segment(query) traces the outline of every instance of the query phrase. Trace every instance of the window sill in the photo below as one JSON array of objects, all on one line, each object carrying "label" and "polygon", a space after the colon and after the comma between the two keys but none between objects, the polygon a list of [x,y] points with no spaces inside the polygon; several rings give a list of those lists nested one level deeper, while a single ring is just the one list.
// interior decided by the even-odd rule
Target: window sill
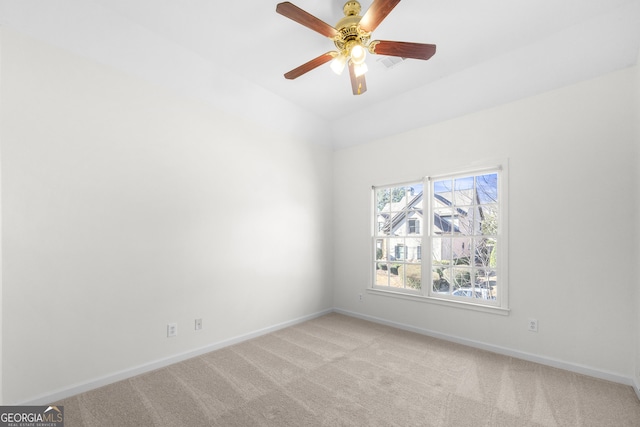
[{"label": "window sill", "polygon": [[374,288],[369,288],[365,291],[369,294],[377,295],[421,302],[429,303],[456,308],[477,311],[505,316],[509,315],[510,309],[501,307],[477,304],[461,301],[456,301],[440,298],[424,296],[425,295],[414,294]]}]

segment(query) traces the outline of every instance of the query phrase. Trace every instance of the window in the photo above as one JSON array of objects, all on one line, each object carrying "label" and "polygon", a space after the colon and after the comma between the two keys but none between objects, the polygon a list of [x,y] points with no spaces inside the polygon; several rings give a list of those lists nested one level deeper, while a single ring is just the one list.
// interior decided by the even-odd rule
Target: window
[{"label": "window", "polygon": [[420,233],[420,222],[423,216],[423,182],[417,182],[405,185],[375,188],[375,216],[378,227],[374,237],[375,257],[373,265],[375,274],[374,285],[386,288],[400,289],[415,293],[421,289],[422,272],[421,253],[421,247],[423,243],[423,237]]},{"label": "window", "polygon": [[[506,170],[503,166],[471,172],[431,177],[423,180],[394,186],[374,187],[374,220],[377,225],[373,236],[375,252],[372,289],[404,293],[447,303],[462,303],[507,309],[506,260]],[[428,248],[428,257],[422,258],[422,246]]]}]

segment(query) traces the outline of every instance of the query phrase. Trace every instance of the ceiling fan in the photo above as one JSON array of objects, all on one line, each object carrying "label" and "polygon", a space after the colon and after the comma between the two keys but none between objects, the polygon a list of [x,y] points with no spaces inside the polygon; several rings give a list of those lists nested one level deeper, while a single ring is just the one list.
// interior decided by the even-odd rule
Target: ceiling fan
[{"label": "ceiling fan", "polygon": [[343,8],[344,16],[334,27],[289,2],[279,3],[276,8],[276,12],[331,39],[335,45],[338,51],[329,51],[286,73],[284,77],[288,79],[294,79],[330,61],[332,70],[339,75],[348,65],[353,94],[358,96],[367,90],[364,74],[368,70],[365,62],[367,50],[372,54],[427,60],[435,54],[436,46],[432,44],[378,40],[371,40],[371,34],[401,0],[375,0],[363,16],[360,16],[361,6],[358,1],[347,1]]}]

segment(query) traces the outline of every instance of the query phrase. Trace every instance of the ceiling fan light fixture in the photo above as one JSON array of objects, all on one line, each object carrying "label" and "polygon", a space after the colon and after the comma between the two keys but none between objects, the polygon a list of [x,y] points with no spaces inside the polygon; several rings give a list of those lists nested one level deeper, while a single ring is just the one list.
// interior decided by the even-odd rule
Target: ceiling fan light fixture
[{"label": "ceiling fan light fixture", "polygon": [[351,49],[350,55],[351,59],[355,65],[359,65],[364,64],[365,58],[366,60],[366,51],[363,46],[359,44],[355,44]]},{"label": "ceiling fan light fixture", "polygon": [[356,64],[354,61],[354,73],[356,77],[359,77],[365,74],[368,70],[366,63]]},{"label": "ceiling fan light fixture", "polygon": [[342,54],[340,54],[337,56],[331,61],[330,66],[334,73],[338,75],[341,75],[346,65],[347,58]]},{"label": "ceiling fan light fixture", "polygon": [[369,9],[361,16],[361,4],[356,0],[347,0],[343,8],[344,16],[335,26],[330,25],[313,15],[287,1],[277,4],[276,12],[332,40],[337,50],[325,53],[284,74],[284,78],[292,80],[330,61],[331,70],[340,75],[348,64],[353,95],[359,95],[367,91],[364,74],[369,70],[365,63],[367,49],[371,55],[381,55],[402,58],[411,58],[423,60],[429,60],[436,52],[436,46],[431,44],[382,40],[371,40],[371,34],[401,0],[372,0]]}]

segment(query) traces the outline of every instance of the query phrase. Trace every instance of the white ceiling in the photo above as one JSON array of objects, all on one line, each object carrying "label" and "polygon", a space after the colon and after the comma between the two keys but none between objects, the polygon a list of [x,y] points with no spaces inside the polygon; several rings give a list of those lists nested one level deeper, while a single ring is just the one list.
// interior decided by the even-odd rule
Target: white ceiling
[{"label": "white ceiling", "polygon": [[[640,47],[640,0],[402,0],[375,31],[372,38],[437,44],[437,53],[430,61],[407,60],[388,70],[379,62],[380,56],[368,56],[367,93],[353,97],[347,72],[337,77],[326,64],[293,81],[284,79],[282,74],[335,47],[330,40],[274,12],[279,0],[214,1],[201,0],[0,0],[0,24],[147,80],[208,101],[220,107],[340,148],[365,142],[529,96],[636,64]],[[293,0],[295,4],[333,26],[342,16],[343,0]],[[372,0],[361,0],[363,14]]]}]

